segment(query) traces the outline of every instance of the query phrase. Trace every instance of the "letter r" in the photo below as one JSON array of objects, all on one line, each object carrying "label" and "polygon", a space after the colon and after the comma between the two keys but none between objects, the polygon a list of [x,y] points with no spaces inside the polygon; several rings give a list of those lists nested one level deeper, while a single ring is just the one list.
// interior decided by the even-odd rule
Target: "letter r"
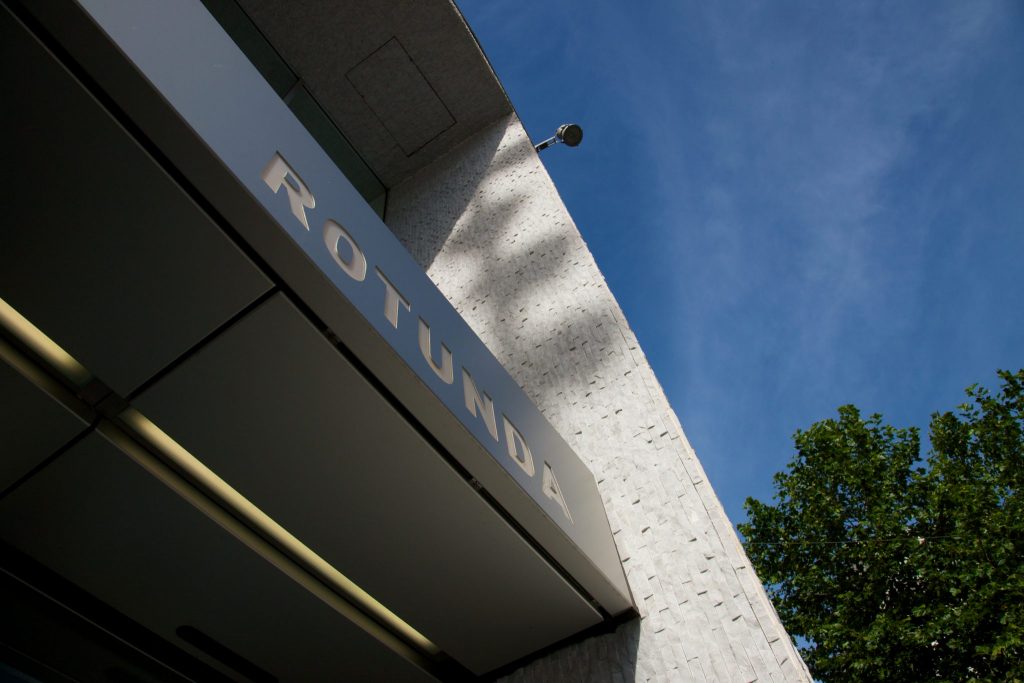
[{"label": "letter r", "polygon": [[[304,226],[309,231],[309,225],[305,213],[306,208],[311,209],[315,208],[315,199],[306,185],[298,175],[289,165],[279,152],[276,152],[260,176],[270,189],[276,194],[283,184],[287,192],[292,213]],[[291,176],[291,180],[286,180],[287,176]]]}]

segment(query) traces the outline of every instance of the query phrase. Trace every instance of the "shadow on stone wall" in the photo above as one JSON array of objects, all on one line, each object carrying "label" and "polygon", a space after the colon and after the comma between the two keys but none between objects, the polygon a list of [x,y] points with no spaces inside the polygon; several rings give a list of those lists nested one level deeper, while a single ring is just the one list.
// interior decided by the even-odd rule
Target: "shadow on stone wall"
[{"label": "shadow on stone wall", "polygon": [[[616,416],[633,395],[624,385],[622,372],[607,367],[611,359],[629,353],[614,313],[618,309],[584,243],[516,118],[499,120],[392,190],[386,223],[478,335],[572,447],[597,474],[607,463],[587,457],[599,449],[587,448],[588,422]],[[593,636],[545,655],[506,676],[508,681],[544,681],[635,680],[641,632],[640,618],[617,626],[614,632]]]},{"label": "shadow on stone wall", "polygon": [[[392,190],[386,219],[389,226],[478,335],[545,414],[557,410],[566,393],[583,395],[599,374],[612,347],[594,335],[594,330],[612,335],[613,321],[610,311],[616,307],[593,260],[535,155],[532,145],[516,119],[500,119]],[[560,429],[567,440],[580,426],[567,424]],[[551,372],[560,374],[560,382],[552,382]]]},{"label": "shadow on stone wall", "polygon": [[491,166],[505,131],[504,126],[492,124],[390,190],[384,221],[425,271],[429,270],[435,258],[445,246],[456,224],[463,215],[486,171]]},{"label": "shadow on stone wall", "polygon": [[626,683],[638,680],[637,666],[640,643],[641,623],[638,618],[620,625],[613,633],[595,636],[574,645],[561,648],[521,667],[498,679],[503,683],[537,683],[609,681]]},{"label": "shadow on stone wall", "polygon": [[620,625],[613,633],[595,635],[548,653],[506,676],[509,681],[754,680],[808,680],[799,659],[753,574],[729,523],[627,323],[517,118],[500,119],[391,191],[387,223],[461,315],[596,476],[626,575],[644,618]]}]

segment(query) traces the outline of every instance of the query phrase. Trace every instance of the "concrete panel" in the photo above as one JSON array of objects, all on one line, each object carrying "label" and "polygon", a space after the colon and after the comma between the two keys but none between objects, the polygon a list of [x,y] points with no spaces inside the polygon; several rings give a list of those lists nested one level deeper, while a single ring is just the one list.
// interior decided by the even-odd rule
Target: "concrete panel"
[{"label": "concrete panel", "polygon": [[[388,188],[449,150],[498,117],[511,111],[511,105],[476,41],[454,3],[447,0],[402,0],[380,4],[353,1],[313,0],[299,4],[262,0],[240,0],[241,5],[306,85],[371,168]],[[403,135],[394,135],[348,79],[338,77],[360,64],[391,39],[395,37],[456,122],[435,137],[422,134],[403,140]]]},{"label": "concrete panel", "polygon": [[406,155],[410,156],[453,125],[456,120],[397,39],[392,38],[348,72],[346,76],[371,110],[378,118]]}]

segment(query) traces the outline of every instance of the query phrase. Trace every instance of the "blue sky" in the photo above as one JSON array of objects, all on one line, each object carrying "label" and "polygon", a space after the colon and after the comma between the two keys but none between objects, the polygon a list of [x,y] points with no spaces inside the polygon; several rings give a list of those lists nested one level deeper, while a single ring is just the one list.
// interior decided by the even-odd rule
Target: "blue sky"
[{"label": "blue sky", "polygon": [[625,311],[733,522],[744,520],[743,499],[771,497],[773,475],[792,455],[792,434],[851,402],[900,426],[926,427],[930,413],[962,403],[964,386],[977,382],[994,386],[996,369],[1024,367],[1024,5],[1016,1],[811,2],[604,2],[460,0],[461,7],[535,142],[545,138],[563,121],[582,123],[586,136],[580,148],[552,147],[541,156]]}]

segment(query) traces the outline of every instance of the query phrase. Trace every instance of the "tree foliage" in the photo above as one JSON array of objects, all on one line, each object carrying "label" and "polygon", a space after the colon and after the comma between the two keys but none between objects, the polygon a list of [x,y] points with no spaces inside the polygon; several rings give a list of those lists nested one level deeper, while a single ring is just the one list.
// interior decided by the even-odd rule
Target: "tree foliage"
[{"label": "tree foliage", "polygon": [[748,553],[790,634],[808,641],[801,651],[814,676],[821,681],[1024,681],[1024,515],[1020,492],[1024,469],[1024,370],[999,373],[1003,383],[995,395],[975,385],[967,389],[968,401],[954,412],[932,414],[929,453],[922,461],[918,430],[887,426],[877,414],[864,419],[853,405],[839,408],[838,419],[827,419],[795,434],[796,454],[785,471],[776,474],[773,505],[747,498],[748,522],[739,525]]}]

